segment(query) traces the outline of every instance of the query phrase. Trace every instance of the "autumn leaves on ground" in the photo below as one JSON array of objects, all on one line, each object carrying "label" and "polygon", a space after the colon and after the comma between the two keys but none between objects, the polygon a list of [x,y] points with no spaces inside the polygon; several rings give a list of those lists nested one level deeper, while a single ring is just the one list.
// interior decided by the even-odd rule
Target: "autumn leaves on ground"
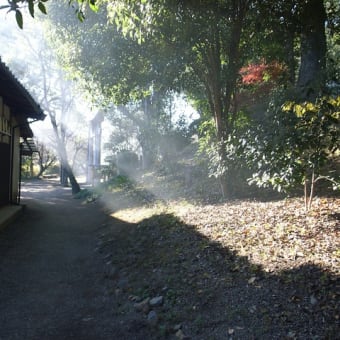
[{"label": "autumn leaves on ground", "polygon": [[[112,292],[121,300],[119,314],[137,313],[143,327],[149,327],[154,338],[193,339],[336,339],[339,333],[339,233],[340,199],[335,197],[321,197],[316,199],[312,210],[307,213],[304,209],[302,197],[263,202],[254,200],[234,200],[212,204],[194,203],[181,199],[158,199],[146,189],[153,190],[146,183],[133,185],[129,182],[114,186],[101,197],[112,217],[101,235],[100,249],[112,270]],[[158,196],[163,189],[157,184]],[[155,298],[160,298],[155,305]]]}]

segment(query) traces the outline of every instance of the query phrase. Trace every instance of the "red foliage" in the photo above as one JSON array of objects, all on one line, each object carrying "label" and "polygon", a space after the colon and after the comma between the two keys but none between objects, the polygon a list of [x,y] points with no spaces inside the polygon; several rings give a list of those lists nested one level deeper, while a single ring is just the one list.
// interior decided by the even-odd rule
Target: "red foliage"
[{"label": "red foliage", "polygon": [[247,66],[241,68],[240,73],[242,80],[242,84],[247,85],[251,85],[260,84],[265,82],[272,81],[277,82],[281,77],[285,75],[286,71],[285,65],[279,62],[275,61],[268,64],[263,61],[260,63],[254,63]]}]

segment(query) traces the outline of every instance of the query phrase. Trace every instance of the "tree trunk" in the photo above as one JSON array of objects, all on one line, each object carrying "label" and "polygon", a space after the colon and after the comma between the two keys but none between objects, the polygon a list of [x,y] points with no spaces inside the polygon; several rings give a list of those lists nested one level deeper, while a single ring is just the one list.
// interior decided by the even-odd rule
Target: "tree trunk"
[{"label": "tree trunk", "polygon": [[[65,145],[59,136],[57,124],[54,116],[51,112],[50,114],[50,118],[53,128],[57,144],[57,149],[59,156],[61,164],[61,168],[64,172],[65,170],[66,178],[69,178],[71,184],[72,190],[72,194],[76,194],[76,193],[80,192],[80,187],[67,160],[67,154]],[[61,173],[61,180],[63,180],[63,177]],[[62,186],[66,183],[61,182]]]},{"label": "tree trunk", "polygon": [[[227,162],[225,148],[227,139],[233,128],[232,123],[233,122],[232,115],[230,108],[231,108],[232,97],[235,92],[238,74],[240,67],[240,43],[243,23],[246,13],[247,8],[245,3],[241,4],[241,1],[237,10],[237,17],[234,22],[231,31],[230,41],[228,51],[228,57],[227,78],[224,91],[219,87],[220,83],[216,86],[212,86],[213,90],[218,92],[213,94],[215,109],[214,113],[216,125],[218,143],[219,143],[219,156],[223,165]],[[232,179],[228,177],[228,173],[224,173],[220,175],[220,182],[222,195],[225,199],[231,195],[230,188],[228,183],[231,183]],[[215,67],[215,69],[221,69],[221,64],[219,67]],[[215,59],[220,61],[220,56]]]},{"label": "tree trunk", "polygon": [[79,185],[68,162],[66,162],[68,163],[63,165],[66,166],[67,171],[69,180],[71,184],[72,192],[72,194],[76,194],[80,192],[80,190],[81,190]]},{"label": "tree trunk", "polygon": [[30,176],[32,179],[34,174],[33,161],[32,156],[31,154],[30,161]]},{"label": "tree trunk", "polygon": [[322,0],[308,0],[303,7],[301,15],[301,61],[297,83],[297,90],[303,100],[313,101],[320,93],[324,87],[325,77],[326,53],[326,46],[325,25],[326,15],[324,5]]},{"label": "tree trunk", "polygon": [[68,187],[69,183],[68,182],[68,175],[65,169],[63,164],[61,162],[60,171],[60,182],[63,187]]},{"label": "tree trunk", "polygon": [[289,81],[292,86],[294,86],[296,78],[295,74],[296,68],[295,56],[294,51],[294,44],[295,32],[291,29],[287,28],[285,43],[286,61],[288,68],[288,73]]},{"label": "tree trunk", "polygon": [[[39,173],[36,175],[36,178],[41,178],[39,177],[43,176],[44,171],[45,173],[46,168],[44,166],[40,165]],[[32,178],[33,176],[33,171],[32,173]]]}]

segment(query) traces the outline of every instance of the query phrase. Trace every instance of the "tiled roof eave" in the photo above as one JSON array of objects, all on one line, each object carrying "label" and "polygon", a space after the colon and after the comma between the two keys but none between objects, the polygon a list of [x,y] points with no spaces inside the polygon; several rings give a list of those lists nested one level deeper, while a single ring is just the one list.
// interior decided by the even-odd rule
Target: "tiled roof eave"
[{"label": "tiled roof eave", "polygon": [[46,116],[43,111],[23,85],[22,85],[9,69],[0,59],[0,96],[3,97],[5,103],[12,108],[14,114],[19,115],[25,116],[25,118],[31,118],[41,120],[43,120]]}]

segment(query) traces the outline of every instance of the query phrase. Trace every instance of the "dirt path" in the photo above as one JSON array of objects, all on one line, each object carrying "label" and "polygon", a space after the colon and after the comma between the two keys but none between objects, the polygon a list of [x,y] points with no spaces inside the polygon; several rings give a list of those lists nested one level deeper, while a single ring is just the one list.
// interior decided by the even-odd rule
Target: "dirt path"
[{"label": "dirt path", "polygon": [[105,273],[106,267],[103,255],[96,251],[98,244],[98,236],[107,219],[98,203],[84,204],[79,200],[72,199],[70,189],[62,188],[52,182],[44,181],[35,181],[26,184],[23,188],[23,202],[27,205],[24,214],[14,223],[0,233],[0,340],[22,339],[148,339],[147,329],[141,326],[136,327],[136,322],[119,314],[117,296],[110,291],[110,280]]},{"label": "dirt path", "polygon": [[[291,231],[283,234],[275,227],[260,227],[262,219],[268,222],[268,216],[280,216],[281,221],[286,221],[281,207],[269,211],[266,205],[261,216],[261,203],[252,206],[249,202],[231,202],[216,206],[192,207],[180,218],[169,210],[163,210],[156,203],[150,216],[146,214],[150,206],[142,208],[144,195],[132,188],[103,196],[100,202],[86,204],[72,198],[70,189],[64,189],[52,182],[36,181],[23,186],[23,201],[27,206],[25,213],[14,223],[0,233],[0,340],[25,339],[49,340],[80,339],[148,340],[157,339],[180,340],[189,339],[198,340],[289,339],[304,340],[339,339],[339,278],[335,271],[339,262],[333,255],[338,236],[338,230],[334,218],[337,214],[328,200],[318,214],[295,220],[290,213],[285,217]],[[253,261],[254,256],[264,254],[266,249],[274,253],[261,264]],[[106,215],[101,208],[105,201],[110,212],[121,212],[114,217]],[[244,251],[235,251],[235,242],[241,242]],[[246,236],[257,226],[257,237]],[[301,249],[302,253],[290,254],[289,249]],[[310,223],[312,235],[305,237]],[[292,248],[296,240],[302,248]],[[279,247],[287,250],[274,255]],[[323,258],[322,265],[312,262]],[[289,209],[295,213],[295,204]],[[250,224],[244,224],[247,217]]]}]

